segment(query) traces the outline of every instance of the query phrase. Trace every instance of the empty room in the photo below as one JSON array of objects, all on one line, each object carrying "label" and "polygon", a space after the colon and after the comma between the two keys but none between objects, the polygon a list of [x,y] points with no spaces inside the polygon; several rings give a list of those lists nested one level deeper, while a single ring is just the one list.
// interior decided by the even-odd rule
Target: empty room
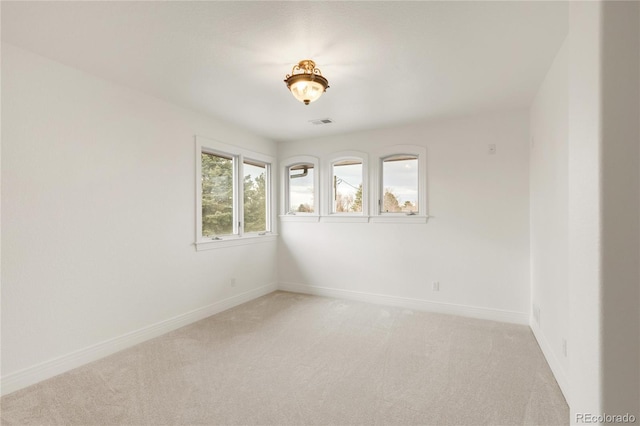
[{"label": "empty room", "polygon": [[640,423],[640,6],[639,2],[223,1],[1,1],[1,423],[8,425],[418,425],[553,425]]}]

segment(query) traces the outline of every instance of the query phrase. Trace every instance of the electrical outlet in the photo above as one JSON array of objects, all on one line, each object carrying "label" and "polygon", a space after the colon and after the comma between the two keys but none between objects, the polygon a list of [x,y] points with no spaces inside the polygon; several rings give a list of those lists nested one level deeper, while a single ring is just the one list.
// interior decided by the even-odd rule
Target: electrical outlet
[{"label": "electrical outlet", "polygon": [[230,281],[230,285],[231,287],[235,287],[236,285],[236,278],[231,278]]},{"label": "electrical outlet", "polygon": [[438,281],[434,281],[433,283],[432,281],[432,291],[440,291],[440,285]]},{"label": "electrical outlet", "polygon": [[489,144],[488,147],[488,154],[492,154],[490,155],[496,154],[496,144]]}]

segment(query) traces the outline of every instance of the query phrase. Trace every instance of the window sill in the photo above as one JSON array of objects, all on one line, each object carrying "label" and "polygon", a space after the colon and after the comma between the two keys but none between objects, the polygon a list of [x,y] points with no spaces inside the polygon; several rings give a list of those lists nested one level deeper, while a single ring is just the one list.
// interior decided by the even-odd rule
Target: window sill
[{"label": "window sill", "polygon": [[219,240],[202,240],[195,243],[196,251],[200,251],[245,245],[273,242],[277,242],[277,234],[270,233],[266,235],[252,235],[244,236],[241,238],[236,236],[224,238]]},{"label": "window sill", "polygon": [[338,214],[334,214],[327,216],[323,216],[320,218],[320,222],[327,223],[369,223],[369,216],[358,215]]},{"label": "window sill", "polygon": [[371,223],[393,223],[414,224],[418,224],[427,223],[429,216],[419,215],[388,215],[383,216],[373,216],[369,219]]},{"label": "window sill", "polygon": [[320,218],[320,216],[307,214],[303,215],[302,214],[300,215],[280,215],[279,217],[282,222],[319,222]]},{"label": "window sill", "polygon": [[420,224],[427,223],[430,216],[420,215],[395,215],[373,216],[347,215],[334,214],[334,215],[323,216],[315,215],[280,215],[279,217],[282,222],[332,223],[391,223],[414,224]]}]

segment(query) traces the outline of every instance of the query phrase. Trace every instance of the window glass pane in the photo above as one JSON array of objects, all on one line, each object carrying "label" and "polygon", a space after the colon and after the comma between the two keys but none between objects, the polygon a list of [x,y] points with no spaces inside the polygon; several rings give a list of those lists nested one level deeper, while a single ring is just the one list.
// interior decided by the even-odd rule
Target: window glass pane
[{"label": "window glass pane", "polygon": [[233,233],[233,158],[227,157],[202,152],[201,156],[202,162],[202,232],[203,236],[213,236]]},{"label": "window glass pane", "polygon": [[362,163],[356,160],[351,160],[334,163],[333,168],[333,202],[332,213],[357,212],[362,212]]},{"label": "window glass pane", "polygon": [[266,217],[266,210],[267,206],[266,197],[266,172],[267,168],[265,164],[244,161],[244,232],[261,232],[267,230]]},{"label": "window glass pane", "polygon": [[296,212],[312,213],[315,211],[314,204],[314,173],[313,164],[307,163],[291,166],[288,168],[289,186],[288,184],[289,192],[288,196],[289,211]]},{"label": "window glass pane", "polygon": [[418,160],[417,156],[399,155],[384,159],[382,165],[382,189],[383,189],[381,210],[383,213],[418,212]]}]

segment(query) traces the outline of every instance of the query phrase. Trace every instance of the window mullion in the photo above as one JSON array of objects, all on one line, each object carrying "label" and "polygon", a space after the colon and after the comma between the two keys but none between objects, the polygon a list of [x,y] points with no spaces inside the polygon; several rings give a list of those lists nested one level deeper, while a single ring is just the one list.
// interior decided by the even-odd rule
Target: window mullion
[{"label": "window mullion", "polygon": [[384,197],[384,157],[381,158],[380,157],[378,162],[379,168],[378,182],[379,186],[378,191],[377,197],[378,195],[378,210],[377,215],[383,215],[384,211],[383,205]]},{"label": "window mullion", "polygon": [[237,233],[239,237],[242,237],[244,233],[244,156],[240,153],[236,158],[238,164],[236,170],[236,175],[234,178],[234,183],[236,186],[236,196],[237,194],[236,202],[234,207],[236,211],[235,220],[235,224],[237,227]]},{"label": "window mullion", "polygon": [[272,213],[271,208],[272,204],[271,189],[271,164],[265,164],[265,214],[266,222],[265,227],[266,232],[272,232],[272,227],[271,225],[272,221]]}]

